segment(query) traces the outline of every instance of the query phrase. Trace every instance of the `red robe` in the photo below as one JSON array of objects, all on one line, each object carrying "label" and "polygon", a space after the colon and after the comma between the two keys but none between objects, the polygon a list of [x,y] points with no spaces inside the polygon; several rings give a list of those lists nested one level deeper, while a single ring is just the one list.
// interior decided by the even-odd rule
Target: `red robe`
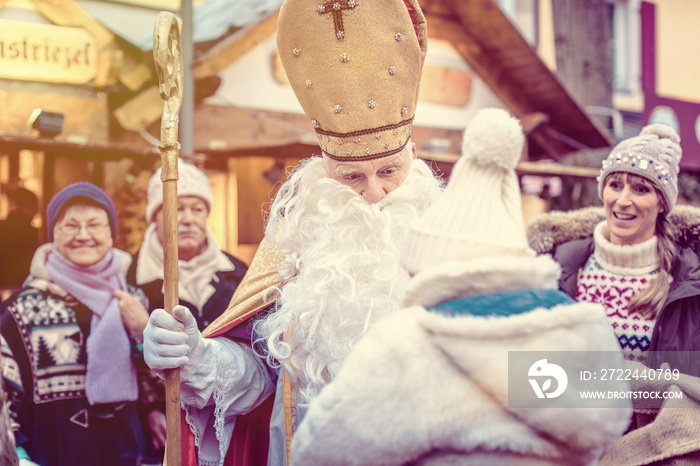
[{"label": "red robe", "polygon": [[[226,311],[202,333],[207,338],[221,336],[239,325],[247,325],[248,321],[260,311],[269,306],[263,299],[263,294],[269,287],[284,285],[278,279],[278,266],[283,258],[263,239],[242,282],[237,289]],[[224,466],[266,466],[268,457],[270,420],[274,401],[274,393],[260,405],[248,414],[237,416],[231,442],[224,462]],[[198,466],[194,437],[185,419],[184,410],[181,415],[181,432],[182,466]],[[239,342],[250,346],[250,342]]]}]

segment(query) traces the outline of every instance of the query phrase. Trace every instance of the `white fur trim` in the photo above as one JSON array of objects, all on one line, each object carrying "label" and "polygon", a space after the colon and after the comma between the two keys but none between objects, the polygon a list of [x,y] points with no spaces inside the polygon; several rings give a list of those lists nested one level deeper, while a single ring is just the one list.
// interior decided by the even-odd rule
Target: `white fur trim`
[{"label": "white fur trim", "polygon": [[404,302],[406,306],[419,305],[432,307],[451,299],[517,289],[557,289],[560,272],[560,267],[550,256],[528,257],[494,256],[466,262],[454,261],[436,265],[426,269],[413,277],[409,283]]},{"label": "white fur trim", "polygon": [[[504,453],[552,460],[561,464],[581,465],[594,462],[624,432],[631,412],[630,408],[602,409],[574,409],[510,410],[507,405],[507,359],[509,350],[607,351],[613,354],[618,345],[601,306],[589,304],[573,304],[507,318],[447,317],[431,313],[417,306],[398,311],[379,322],[357,346],[334,381],[312,402],[308,414],[293,438],[292,464],[372,464],[395,465],[408,463],[437,451],[451,451],[466,455],[474,451]],[[620,354],[617,361],[604,361],[612,367],[625,367]]]}]

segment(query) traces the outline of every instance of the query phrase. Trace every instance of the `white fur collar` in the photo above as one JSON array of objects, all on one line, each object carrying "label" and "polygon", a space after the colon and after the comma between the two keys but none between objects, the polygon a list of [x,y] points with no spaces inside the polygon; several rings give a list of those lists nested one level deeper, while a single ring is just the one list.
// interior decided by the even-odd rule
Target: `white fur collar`
[{"label": "white fur collar", "polygon": [[[470,461],[472,453],[488,452],[490,460],[499,464],[531,464],[528,460],[536,460],[537,464],[594,464],[627,427],[631,412],[629,400],[613,400],[607,405],[615,409],[598,409],[583,401],[578,409],[530,409],[510,408],[508,404],[509,351],[594,351],[600,354],[600,368],[625,368],[619,346],[602,306],[590,303],[575,303],[504,317],[478,317],[464,314],[450,318],[415,306],[395,312],[378,322],[353,350],[335,379],[313,401],[293,440],[292,464],[330,464],[337,458],[353,458],[357,464],[407,464],[427,454],[425,464],[443,464],[431,452],[449,450],[461,455],[453,464],[481,464],[478,460]],[[574,401],[580,389],[628,390],[627,381],[583,382],[571,374],[567,391],[556,400]],[[499,458],[499,453],[509,454],[507,462]],[[531,389],[525,382],[522,391]]]},{"label": "white fur collar", "polygon": [[557,289],[560,272],[560,266],[549,256],[527,257],[495,256],[466,262],[462,261],[452,261],[428,268],[415,275],[409,283],[404,302],[405,306],[420,305],[430,308],[448,300],[502,291],[522,289]]},{"label": "white fur collar", "polygon": [[[605,428],[599,425],[596,431],[583,435],[575,433],[586,425],[600,424],[601,420],[595,418],[602,414],[591,409],[590,417],[581,413],[580,421],[574,421],[570,415],[563,415],[554,410],[508,409],[508,376],[509,352],[552,351],[602,351],[599,356],[601,367],[622,368],[623,361],[616,338],[609,324],[603,306],[590,303],[561,304],[550,309],[540,308],[527,312],[506,317],[484,317],[461,314],[457,317],[449,317],[417,307],[404,310],[406,314],[391,317],[407,322],[411,320],[410,313],[424,333],[427,342],[445,358],[441,363],[433,362],[437,368],[453,365],[464,378],[464,382],[470,381],[498,405],[507,409],[536,430],[549,433],[552,437],[571,441],[570,448],[585,450],[587,442],[603,445],[618,432],[622,432],[627,423],[629,413],[622,409],[614,409],[606,413],[607,420]],[[570,390],[562,396],[562,400],[571,398],[580,389],[591,388],[584,383],[569,377]],[[628,402],[622,401],[614,406],[626,407]],[[621,389],[624,384],[618,383],[616,387]]]}]

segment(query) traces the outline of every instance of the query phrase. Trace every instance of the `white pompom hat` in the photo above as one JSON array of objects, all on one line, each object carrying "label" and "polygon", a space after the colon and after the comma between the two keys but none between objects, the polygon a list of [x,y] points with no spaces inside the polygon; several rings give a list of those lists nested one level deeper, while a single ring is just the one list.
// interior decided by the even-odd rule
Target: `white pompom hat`
[{"label": "white pompom hat", "polygon": [[[178,158],[178,170],[177,193],[178,197],[185,196],[195,196],[200,198],[206,202],[209,210],[211,213],[212,199],[212,193],[211,186],[206,174],[200,169],[194,165]],[[154,221],[154,216],[163,203],[163,199],[161,175],[161,168],[158,168],[149,181],[147,196],[146,218],[149,223]]]},{"label": "white pompom hat", "polygon": [[520,187],[514,169],[522,154],[524,137],[519,121],[503,109],[483,109],[473,119],[465,131],[463,139],[462,156],[454,166],[449,182],[443,194],[411,227],[402,246],[402,265],[413,275],[427,268],[449,261],[469,261],[488,256],[534,256],[534,252],[528,247],[523,220]]}]

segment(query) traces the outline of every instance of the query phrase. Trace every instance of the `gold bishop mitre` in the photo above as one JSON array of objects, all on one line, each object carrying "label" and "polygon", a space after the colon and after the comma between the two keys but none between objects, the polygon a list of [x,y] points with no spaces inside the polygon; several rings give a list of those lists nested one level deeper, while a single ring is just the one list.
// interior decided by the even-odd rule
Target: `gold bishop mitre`
[{"label": "gold bishop mitre", "polygon": [[405,147],[410,136],[419,90],[420,78],[427,47],[427,36],[425,20],[417,0],[286,0],[280,10],[277,31],[277,44],[281,60],[291,85],[304,111],[311,120],[317,134],[319,144],[324,154],[336,160],[353,161],[374,159],[398,153]]}]

